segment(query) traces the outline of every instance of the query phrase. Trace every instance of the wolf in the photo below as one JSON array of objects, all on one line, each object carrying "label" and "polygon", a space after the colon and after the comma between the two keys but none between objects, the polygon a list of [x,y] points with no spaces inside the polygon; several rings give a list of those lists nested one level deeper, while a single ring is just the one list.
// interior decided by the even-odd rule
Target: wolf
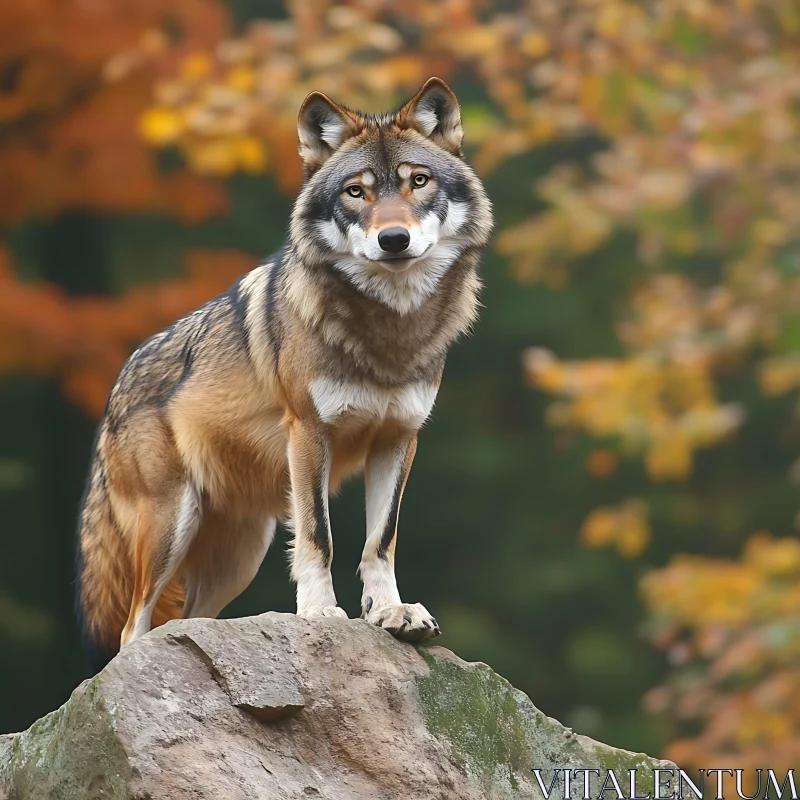
[{"label": "wolf", "polygon": [[436,620],[421,603],[403,603],[393,574],[399,507],[417,447],[418,432],[433,410],[449,346],[476,320],[480,283],[476,267],[493,228],[492,207],[481,182],[463,159],[461,107],[449,86],[433,77],[396,113],[372,115],[352,111],[316,91],[305,99],[298,117],[299,150],[305,173],[283,248],[211,301],[146,341],[128,360],[113,387],[98,432],[79,523],[79,603],[87,644],[106,661],[119,649],[172,618],[215,617],[252,581],[282,520],[292,528],[291,575],[296,584],[297,615],[307,618],[348,616],[337,604],[331,577],[332,541],[328,499],[346,477],[363,470],[366,496],[366,540],[358,571],[363,582],[361,617],[407,641],[423,641],[441,632]]}]

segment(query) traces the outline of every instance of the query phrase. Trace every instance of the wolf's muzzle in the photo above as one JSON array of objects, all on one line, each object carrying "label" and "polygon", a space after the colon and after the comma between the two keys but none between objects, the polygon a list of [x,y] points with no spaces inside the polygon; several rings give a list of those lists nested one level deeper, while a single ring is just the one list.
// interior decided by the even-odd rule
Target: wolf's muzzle
[{"label": "wolf's muzzle", "polygon": [[410,243],[410,236],[409,231],[401,227],[391,227],[381,231],[378,235],[378,243],[381,249],[390,253],[397,254],[402,252],[407,249]]}]

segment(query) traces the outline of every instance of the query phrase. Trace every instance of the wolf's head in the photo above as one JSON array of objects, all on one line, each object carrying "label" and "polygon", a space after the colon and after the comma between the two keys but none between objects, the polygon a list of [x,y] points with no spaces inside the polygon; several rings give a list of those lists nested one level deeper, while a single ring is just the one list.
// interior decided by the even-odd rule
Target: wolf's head
[{"label": "wolf's head", "polygon": [[298,123],[301,156],[307,176],[292,216],[291,236],[307,263],[325,265],[364,294],[404,315],[420,307],[436,290],[443,277],[456,262],[487,243],[492,227],[491,205],[478,178],[460,156],[463,131],[458,101],[446,83],[433,77],[396,114],[368,115],[348,110],[317,91],[308,96],[300,111]]}]

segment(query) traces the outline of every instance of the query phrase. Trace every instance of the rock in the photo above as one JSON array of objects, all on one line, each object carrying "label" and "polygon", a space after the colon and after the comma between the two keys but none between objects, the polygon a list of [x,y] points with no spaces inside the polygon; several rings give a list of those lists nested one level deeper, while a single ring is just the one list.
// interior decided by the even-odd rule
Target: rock
[{"label": "rock", "polygon": [[[102,800],[136,798],[140,800],[272,800],[322,798],[333,800],[436,800],[542,797],[533,769],[538,768],[547,787],[557,768],[613,770],[627,796],[629,769],[636,769],[640,795],[653,790],[653,769],[673,765],[599,743],[574,733],[536,709],[528,698],[484,664],[463,662],[444,648],[406,645],[364,621],[333,618],[306,620],[293,615],[270,613],[245,619],[174,621],[127,646],[98,676],[79,685],[68,702],[21,734],[0,736],[0,800]],[[583,797],[583,780],[572,780],[570,796]],[[563,783],[556,783],[552,798],[563,798]],[[594,777],[590,794],[596,798],[601,785]]]}]

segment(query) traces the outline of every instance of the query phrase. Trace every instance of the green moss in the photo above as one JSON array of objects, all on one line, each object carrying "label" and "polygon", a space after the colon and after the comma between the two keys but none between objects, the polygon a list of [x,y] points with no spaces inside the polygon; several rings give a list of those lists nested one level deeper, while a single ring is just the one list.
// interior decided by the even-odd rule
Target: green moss
[{"label": "green moss", "polygon": [[[643,754],[614,749],[577,735],[534,707],[529,698],[483,664],[466,664],[424,649],[419,649],[430,670],[416,678],[421,708],[427,729],[446,747],[452,760],[486,788],[486,798],[512,798],[540,794],[532,772],[533,768],[542,769],[542,779],[549,785],[555,768],[596,769],[601,773],[600,782],[592,775],[592,796],[597,797],[607,770],[613,770],[624,794],[628,794],[630,769],[637,769],[636,791],[641,796],[653,791],[653,769],[661,764]],[[571,783],[573,797],[583,795],[583,778],[575,776]],[[556,783],[552,797],[563,797],[563,776]],[[610,790],[603,797],[612,800],[617,794]]]},{"label": "green moss", "polygon": [[[426,727],[438,739],[447,745],[454,760],[473,777],[501,792],[499,796],[513,797],[521,776],[529,772],[532,763],[528,721],[520,711],[520,693],[487,666],[480,664],[465,666],[420,649],[422,656],[430,668],[428,673],[417,677],[417,686]],[[502,791],[505,786],[509,793]]]},{"label": "green moss", "polygon": [[99,676],[77,688],[69,701],[56,711],[37,721],[30,729],[14,740],[7,779],[11,787],[9,796],[15,800],[31,800],[46,797],[56,800],[74,800],[78,798],[107,798],[111,800],[129,797],[128,784],[130,769],[126,754],[116,736],[114,716],[104,703]]},{"label": "green moss", "polygon": [[[636,795],[641,796],[653,793],[653,760],[641,754],[607,748],[598,745],[596,752],[598,759],[598,768],[605,777],[605,770],[612,770],[620,782],[624,794],[628,795],[630,786],[629,770],[636,769]],[[612,799],[616,796],[614,792],[610,791],[605,796]]]}]

